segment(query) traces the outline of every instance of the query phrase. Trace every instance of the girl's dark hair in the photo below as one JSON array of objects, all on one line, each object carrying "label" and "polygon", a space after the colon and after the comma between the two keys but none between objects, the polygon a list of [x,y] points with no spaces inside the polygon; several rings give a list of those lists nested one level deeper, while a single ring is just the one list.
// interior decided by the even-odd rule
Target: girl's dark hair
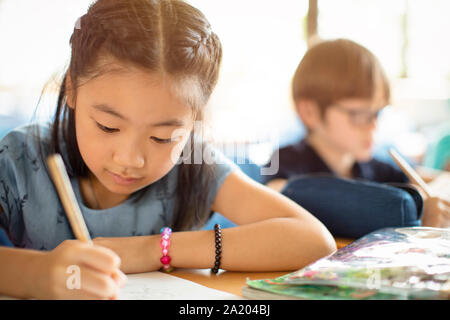
[{"label": "girl's dark hair", "polygon": [[[155,73],[159,73],[181,82],[187,79],[195,82],[199,89],[196,98],[187,99],[188,104],[192,107],[197,120],[203,120],[202,108],[208,100],[217,82],[222,55],[222,47],[217,35],[211,31],[210,23],[199,10],[180,0],[99,0],[89,6],[88,12],[77,21],[70,42],[72,50],[69,68],[65,73],[60,87],[54,119],[51,129],[51,152],[61,153],[61,140],[66,144],[69,175],[79,177],[87,177],[89,171],[81,156],[76,139],[74,110],[67,105],[66,77],[70,76],[72,95],[76,100],[77,89],[85,79],[91,79],[109,71],[100,62],[105,55],[112,57],[125,64],[129,64]],[[207,190],[213,173],[203,160],[202,164],[180,164],[176,194],[176,203],[173,224],[173,230],[188,230],[202,225],[210,215],[210,208],[206,207]],[[190,135],[191,150],[194,150],[194,134]]]}]

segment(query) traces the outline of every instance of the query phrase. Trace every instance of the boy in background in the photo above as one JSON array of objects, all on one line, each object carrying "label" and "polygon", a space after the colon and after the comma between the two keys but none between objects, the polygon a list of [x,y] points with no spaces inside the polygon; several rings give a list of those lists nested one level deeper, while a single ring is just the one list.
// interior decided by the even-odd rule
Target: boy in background
[{"label": "boy in background", "polygon": [[[339,39],[338,40],[324,41],[309,49],[301,61],[294,75],[292,87],[296,110],[307,130],[307,136],[297,143],[278,150],[279,162],[279,172],[269,178],[268,186],[278,191],[282,190],[289,178],[300,174],[321,173],[333,174],[339,177],[354,179],[363,179],[381,183],[394,182],[409,182],[407,176],[397,168],[373,158],[372,154],[377,118],[380,112],[390,101],[390,90],[388,80],[378,60],[369,50],[351,40]],[[446,200],[434,197],[424,198],[424,214],[422,220],[423,226],[445,227],[449,226],[450,216],[450,203]]]}]

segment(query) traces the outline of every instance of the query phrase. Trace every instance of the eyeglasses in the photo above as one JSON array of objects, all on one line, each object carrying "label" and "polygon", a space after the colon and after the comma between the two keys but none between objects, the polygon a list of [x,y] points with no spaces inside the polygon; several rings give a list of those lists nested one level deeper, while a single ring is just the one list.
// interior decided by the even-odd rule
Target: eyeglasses
[{"label": "eyeglasses", "polygon": [[362,126],[370,124],[374,121],[377,120],[381,112],[384,108],[385,107],[379,108],[377,111],[359,110],[351,109],[344,107],[340,105],[332,105],[335,109],[345,113],[349,116],[351,123],[357,126]]}]

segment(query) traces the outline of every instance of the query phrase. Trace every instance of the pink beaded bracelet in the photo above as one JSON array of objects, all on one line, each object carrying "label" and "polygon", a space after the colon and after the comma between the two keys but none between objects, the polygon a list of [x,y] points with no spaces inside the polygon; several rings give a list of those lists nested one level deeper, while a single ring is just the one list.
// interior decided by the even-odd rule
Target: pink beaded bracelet
[{"label": "pink beaded bracelet", "polygon": [[160,246],[162,250],[162,256],[160,259],[161,263],[163,264],[162,271],[167,272],[171,272],[173,269],[170,264],[171,260],[171,257],[169,256],[170,236],[172,232],[171,228],[167,227],[163,227],[161,230],[161,235]]}]

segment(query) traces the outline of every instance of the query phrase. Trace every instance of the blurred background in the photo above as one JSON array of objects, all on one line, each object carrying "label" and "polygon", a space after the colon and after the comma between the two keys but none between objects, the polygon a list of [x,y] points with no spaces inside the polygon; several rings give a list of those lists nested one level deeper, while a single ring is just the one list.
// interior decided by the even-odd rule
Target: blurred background
[{"label": "blurred background", "polygon": [[[393,95],[392,104],[383,113],[379,122],[375,154],[389,161],[386,151],[387,146],[394,146],[413,163],[441,170],[447,163],[441,157],[450,151],[450,36],[450,0],[285,0],[281,1],[255,0],[191,0],[189,2],[205,14],[223,43],[224,55],[219,83],[208,106],[209,116],[208,128],[217,145],[231,146],[229,154],[233,159],[233,148],[237,143],[246,147],[246,158],[257,164],[266,163],[275,148],[298,141],[305,132],[294,111],[290,85],[294,71],[313,38],[349,38],[365,46],[378,57],[391,81]],[[33,120],[44,121],[51,119],[56,103],[56,86],[70,59],[69,39],[77,18],[85,13],[92,0],[0,0],[0,137],[13,128]],[[40,95],[45,86],[45,94]]]}]

